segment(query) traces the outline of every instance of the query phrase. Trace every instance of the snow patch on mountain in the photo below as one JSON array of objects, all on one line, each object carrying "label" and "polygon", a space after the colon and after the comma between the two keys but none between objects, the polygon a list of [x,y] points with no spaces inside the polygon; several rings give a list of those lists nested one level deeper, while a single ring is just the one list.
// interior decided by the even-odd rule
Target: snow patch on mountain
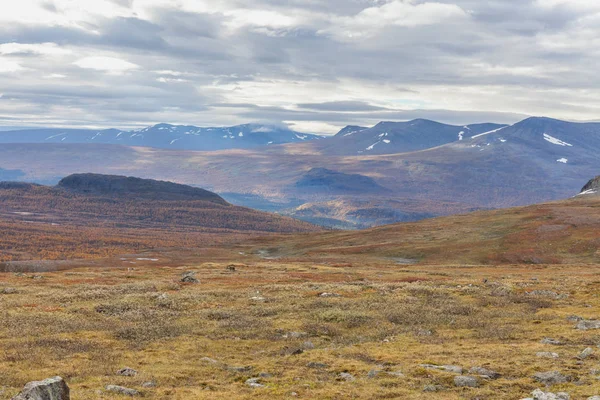
[{"label": "snow patch on mountain", "polygon": [[569,143],[563,141],[557,138],[553,137],[546,133],[543,134],[544,140],[545,140],[555,145],[557,145],[565,147],[573,147],[573,145]]}]

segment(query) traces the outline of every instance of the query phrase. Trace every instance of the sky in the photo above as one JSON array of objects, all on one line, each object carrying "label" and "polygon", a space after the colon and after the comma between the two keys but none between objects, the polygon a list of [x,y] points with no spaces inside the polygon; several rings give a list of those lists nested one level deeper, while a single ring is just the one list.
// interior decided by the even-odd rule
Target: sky
[{"label": "sky", "polygon": [[600,1],[594,0],[175,0],[3,0],[0,15],[0,126],[52,126],[137,128],[161,122],[205,126],[219,126],[253,122],[284,124],[300,131],[329,134],[347,125],[373,125],[380,121],[425,118],[456,124],[483,122],[512,123],[531,115],[573,120],[598,120],[600,115]]}]

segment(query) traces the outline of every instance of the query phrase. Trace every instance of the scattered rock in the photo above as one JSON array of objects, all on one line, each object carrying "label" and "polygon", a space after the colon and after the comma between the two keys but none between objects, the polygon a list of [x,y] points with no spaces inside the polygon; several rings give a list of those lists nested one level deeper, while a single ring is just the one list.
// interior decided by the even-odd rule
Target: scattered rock
[{"label": "scattered rock", "polygon": [[570,396],[568,393],[562,392],[557,393],[545,392],[539,389],[537,389],[531,393],[532,397],[524,399],[522,400],[570,400]]},{"label": "scattered rock", "polygon": [[455,386],[460,387],[472,387],[474,388],[479,386],[478,380],[474,377],[468,376],[455,376],[454,378],[454,382]]},{"label": "scattered rock", "polygon": [[285,334],[284,333],[283,338],[288,338],[295,339],[308,337],[308,333],[304,332],[289,332]]},{"label": "scattered rock", "polygon": [[245,384],[251,387],[256,388],[262,388],[266,387],[266,386],[260,383],[260,378],[251,378],[247,380],[246,380]]},{"label": "scattered rock", "polygon": [[420,366],[427,369],[435,369],[458,374],[462,374],[463,372],[463,368],[459,366],[447,365],[441,365],[443,366],[428,364],[421,364]]},{"label": "scattered rock", "polygon": [[123,395],[130,396],[139,396],[140,392],[134,389],[132,389],[120,386],[114,385],[107,385],[105,389],[110,392]]},{"label": "scattered rock", "polygon": [[374,378],[382,374],[395,377],[405,377],[405,375],[400,371],[387,371],[379,369],[374,369],[368,372],[367,377],[370,378]]},{"label": "scattered rock", "polygon": [[575,328],[581,330],[583,330],[600,329],[600,321],[598,320],[583,320],[579,321]]},{"label": "scattered rock", "polygon": [[375,370],[370,370],[367,375],[367,377],[372,379],[373,378],[377,377],[382,371],[383,370],[377,370],[373,369]]},{"label": "scattered rock", "polygon": [[566,320],[570,322],[578,322],[584,320],[584,318],[576,315],[571,315],[567,317]]},{"label": "scattered rock", "polygon": [[338,373],[337,379],[341,381],[352,382],[350,381],[355,381],[355,377],[351,374],[349,373],[343,372],[339,374]]},{"label": "scattered rock", "polygon": [[571,380],[571,377],[564,375],[558,371],[549,371],[547,372],[542,372],[534,374],[533,378],[538,382],[544,384],[548,386],[561,383],[565,383]]},{"label": "scattered rock", "polygon": [[588,348],[585,349],[576,357],[580,360],[584,360],[588,358],[592,355],[593,355],[594,351],[593,349],[588,347]]},{"label": "scattered rock", "polygon": [[272,374],[264,372],[260,373],[259,376],[261,378],[266,378],[264,379],[271,378],[274,376]]},{"label": "scattered rock", "polygon": [[131,368],[127,367],[124,368],[117,371],[117,375],[123,376],[132,377],[136,376],[138,372],[135,370]]},{"label": "scattered rock", "polygon": [[324,292],[319,295],[319,297],[326,298],[334,298],[341,297],[341,295],[336,293],[332,293]]},{"label": "scattered rock", "polygon": [[236,271],[236,267],[233,265],[228,265],[227,267],[227,271],[231,272],[235,272]]},{"label": "scattered rock", "polygon": [[14,294],[18,293],[17,289],[10,287],[6,287],[1,289],[0,290],[0,294]]},{"label": "scattered rock", "polygon": [[306,341],[302,343],[302,348],[305,350],[310,350],[315,349],[315,345],[310,341]]},{"label": "scattered rock", "polygon": [[329,365],[324,363],[316,362],[309,362],[306,366],[309,368],[318,369],[322,369],[329,368]]},{"label": "scattered rock", "polygon": [[208,357],[204,357],[200,359],[200,361],[211,364],[216,364],[220,363],[216,360]]},{"label": "scattered rock", "polygon": [[196,272],[190,271],[183,273],[180,281],[184,283],[195,283],[193,284],[199,283],[199,280],[195,278]]},{"label": "scattered rock", "polygon": [[56,376],[56,377],[46,379],[42,381],[35,381],[27,383],[21,393],[11,399],[14,400],[70,400],[70,391],[67,384],[61,377]]},{"label": "scattered rock", "polygon": [[497,379],[501,376],[500,375],[499,373],[482,367],[472,367],[469,371],[469,373],[473,375],[477,375],[490,379]]},{"label": "scattered rock", "polygon": [[428,384],[430,385],[425,385],[423,388],[423,392],[437,392],[445,390],[446,389],[442,386],[440,385],[436,385]]},{"label": "scattered rock", "polygon": [[266,298],[261,296],[253,296],[255,297],[251,297],[250,300],[255,301],[261,302],[266,301]]},{"label": "scattered rock", "polygon": [[543,338],[540,343],[544,344],[555,345],[560,345],[564,344],[560,341],[552,338]]},{"label": "scattered rock", "polygon": [[246,373],[251,372],[253,368],[250,366],[230,366],[226,369],[232,372],[241,373]]},{"label": "scattered rock", "polygon": [[559,354],[552,352],[537,352],[536,355],[536,357],[541,358],[546,358],[557,359],[559,358]]},{"label": "scattered rock", "polygon": [[154,381],[149,381],[142,383],[142,387],[147,388],[153,388],[157,386],[156,382]]},{"label": "scattered rock", "polygon": [[556,300],[560,300],[568,298],[568,294],[560,294],[556,292],[548,290],[535,290],[533,291],[525,293],[530,296],[539,297],[543,297],[550,298]]},{"label": "scattered rock", "polygon": [[589,397],[588,398],[587,400],[600,400],[600,395],[597,395]]}]

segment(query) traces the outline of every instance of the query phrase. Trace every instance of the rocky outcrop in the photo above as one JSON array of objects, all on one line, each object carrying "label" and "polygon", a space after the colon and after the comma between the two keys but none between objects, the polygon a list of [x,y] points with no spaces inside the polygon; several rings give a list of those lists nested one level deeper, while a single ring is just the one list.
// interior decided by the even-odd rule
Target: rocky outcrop
[{"label": "rocky outcrop", "polygon": [[600,176],[597,176],[589,181],[582,189],[580,195],[590,195],[594,194],[596,195],[600,195]]},{"label": "rocky outcrop", "polygon": [[11,399],[14,400],[70,400],[70,393],[67,383],[60,377],[56,376],[56,377],[46,379],[42,381],[35,381],[27,383],[21,393]]}]

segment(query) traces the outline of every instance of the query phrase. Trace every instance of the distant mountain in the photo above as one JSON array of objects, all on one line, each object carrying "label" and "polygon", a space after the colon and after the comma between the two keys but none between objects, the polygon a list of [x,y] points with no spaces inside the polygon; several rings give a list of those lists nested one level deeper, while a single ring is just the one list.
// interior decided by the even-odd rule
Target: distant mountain
[{"label": "distant mountain", "polygon": [[358,126],[347,126],[334,136],[315,143],[311,143],[310,147],[324,155],[369,155],[402,153],[423,150],[466,139],[472,136],[491,131],[506,126],[492,123],[459,126],[449,125],[423,119],[418,119],[406,122],[381,122],[370,129]]},{"label": "distant mountain", "polygon": [[84,143],[109,144],[115,144],[129,146],[141,146],[168,149],[180,149],[206,151],[232,149],[246,149],[264,146],[308,141],[323,138],[316,135],[302,133],[276,126],[256,124],[249,124],[227,127],[200,128],[195,126],[188,126],[164,124],[159,124],[139,130],[127,131],[115,129],[97,130],[69,129],[30,129],[4,132],[0,132],[0,143],[51,143],[80,144]]}]

